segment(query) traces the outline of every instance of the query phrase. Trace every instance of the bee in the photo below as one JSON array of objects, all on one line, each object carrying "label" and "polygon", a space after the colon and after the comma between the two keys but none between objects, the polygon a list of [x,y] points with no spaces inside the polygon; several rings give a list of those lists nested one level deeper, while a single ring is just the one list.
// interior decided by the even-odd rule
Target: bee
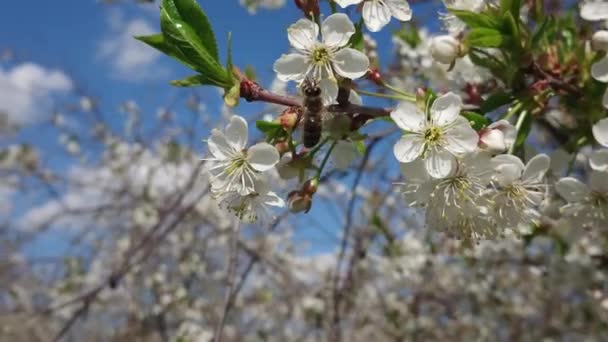
[{"label": "bee", "polygon": [[324,106],[320,87],[315,79],[306,78],[301,85],[301,89],[304,96],[303,109],[303,143],[306,148],[311,148],[318,144],[321,136]]}]

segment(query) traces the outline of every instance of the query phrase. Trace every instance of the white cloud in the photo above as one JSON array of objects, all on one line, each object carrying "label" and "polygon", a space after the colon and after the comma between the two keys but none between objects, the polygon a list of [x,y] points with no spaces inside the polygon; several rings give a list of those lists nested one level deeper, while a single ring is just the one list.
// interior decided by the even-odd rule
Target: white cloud
[{"label": "white cloud", "polygon": [[69,92],[73,88],[73,84],[71,79],[61,71],[46,69],[39,65],[32,63],[24,63],[15,66],[11,69],[4,69],[0,65],[0,112],[5,114],[9,125],[21,125],[31,123],[40,119],[49,114],[52,101],[52,95]]},{"label": "white cloud", "polygon": [[127,21],[121,12],[112,12],[108,20],[109,28],[109,32],[101,42],[99,46],[99,57],[105,61],[111,66],[114,76],[120,79],[136,81],[146,79],[162,77],[166,76],[169,71],[158,66],[159,57],[162,56],[157,51],[141,42],[134,39],[134,36],[154,34],[157,30],[154,29],[149,22],[141,18],[138,18]]}]

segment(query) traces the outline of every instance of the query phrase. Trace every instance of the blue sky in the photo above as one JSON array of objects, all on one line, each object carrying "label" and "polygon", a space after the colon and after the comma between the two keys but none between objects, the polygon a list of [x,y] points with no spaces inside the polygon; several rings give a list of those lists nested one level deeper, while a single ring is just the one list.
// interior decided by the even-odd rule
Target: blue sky
[{"label": "blue sky", "polygon": [[[29,116],[34,109],[40,111],[41,103],[48,103],[50,113],[52,105],[71,96],[66,88],[90,95],[97,99],[103,112],[118,118],[118,106],[126,100],[134,100],[140,105],[143,115],[155,115],[156,109],[179,97],[189,94],[193,90],[174,88],[167,83],[171,80],[189,76],[192,72],[171,59],[161,55],[131,37],[135,35],[159,32],[158,5],[139,5],[127,0],[114,6],[103,5],[95,0],[23,0],[8,2],[0,13],[0,53],[8,48],[16,55],[11,61],[0,61],[0,91],[2,87],[3,76],[16,83],[21,82],[14,73],[26,63],[34,63],[38,78],[32,79],[30,87],[36,90],[36,98],[18,97],[19,101],[11,105],[12,95],[0,96],[0,110],[10,110],[12,105],[19,117]],[[302,16],[289,1],[287,7],[277,11],[262,10],[252,16],[234,0],[198,0],[213,24],[221,55],[225,58],[227,34],[232,31],[234,64],[242,68],[252,64],[263,85],[269,85],[273,78],[272,64],[283,53],[288,51],[286,28]],[[382,33],[373,35],[379,42],[381,59],[390,60],[390,32],[399,25],[393,21]],[[220,110],[221,100],[216,89],[207,88],[198,90],[211,113]],[[16,139],[23,141],[53,139],[50,132],[45,136],[38,130],[29,130]],[[260,106],[243,103],[236,111],[245,116],[259,110]],[[419,18],[429,17],[429,5],[414,6],[414,17],[418,13],[422,14]],[[307,237],[318,241],[325,239],[317,233],[309,233]],[[55,84],[49,84],[41,88],[36,86],[45,80],[55,80]],[[199,152],[204,154],[205,146],[201,143]],[[55,162],[61,164],[64,159],[58,157]],[[436,21],[430,25],[436,29]]]}]

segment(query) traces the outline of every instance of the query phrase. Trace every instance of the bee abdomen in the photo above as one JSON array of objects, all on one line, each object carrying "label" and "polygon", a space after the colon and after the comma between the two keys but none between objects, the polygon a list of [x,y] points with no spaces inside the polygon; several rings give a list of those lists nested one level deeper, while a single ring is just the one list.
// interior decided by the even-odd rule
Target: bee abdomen
[{"label": "bee abdomen", "polygon": [[321,136],[322,126],[320,118],[312,116],[308,116],[304,122],[303,133],[303,143],[306,148],[310,148],[315,146],[319,141]]}]

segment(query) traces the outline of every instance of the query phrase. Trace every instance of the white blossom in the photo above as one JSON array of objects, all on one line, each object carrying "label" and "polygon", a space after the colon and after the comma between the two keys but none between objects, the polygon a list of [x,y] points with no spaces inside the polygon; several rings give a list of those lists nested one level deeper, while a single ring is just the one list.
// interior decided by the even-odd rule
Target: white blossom
[{"label": "white blossom", "polygon": [[216,193],[221,194],[225,192],[235,192],[240,195],[245,196],[255,192],[255,183],[260,172],[268,171],[279,162],[279,153],[274,147],[265,142],[259,143],[247,148],[248,132],[247,122],[241,116],[233,116],[223,132],[214,129],[208,141],[211,157],[207,159],[212,165],[207,169],[211,175],[212,190]]},{"label": "white blossom", "polygon": [[357,50],[346,47],[355,31],[354,25],[346,15],[341,13],[336,13],[326,18],[320,27],[322,41],[318,41],[319,27],[315,22],[302,18],[288,28],[288,37],[291,45],[297,52],[283,55],[274,63],[274,70],[281,81],[301,81],[308,76],[320,80],[327,79],[336,80],[336,75],[352,79],[360,78],[368,71],[369,61],[365,54]]},{"label": "white blossom", "polygon": [[544,179],[546,173],[550,166],[550,159],[547,155],[539,154],[534,157],[525,165],[518,157],[511,155],[500,155],[493,158],[494,169],[496,172],[494,176],[494,188],[489,193],[493,209],[496,214],[496,218],[499,225],[514,228],[521,224],[530,224],[532,219],[539,217],[536,209],[544,198],[547,189]]},{"label": "white blossom", "polygon": [[599,144],[605,147],[608,147],[608,118],[604,118],[596,123],[592,128],[592,132],[594,137]]},{"label": "white blossom", "polygon": [[580,8],[580,15],[584,20],[593,21],[605,20],[608,19],[608,1],[602,0],[585,0],[581,1]]},{"label": "white blossom", "polygon": [[275,207],[280,208],[285,207],[285,201],[269,189],[268,185],[264,182],[256,180],[254,186],[254,191],[243,196],[237,192],[229,192],[222,194],[219,198],[220,206],[226,209],[242,220],[246,220],[250,222],[256,222],[267,223],[272,216],[271,214],[270,207]]},{"label": "white blossom", "polygon": [[589,163],[592,170],[602,172],[608,172],[608,149],[601,149],[592,152],[589,156]]},{"label": "white blossom", "polygon": [[[608,83],[608,56],[605,56],[591,66],[591,76],[595,79],[603,83]],[[602,99],[602,103],[605,108],[608,108],[608,88],[604,94]],[[608,138],[608,134],[606,134],[607,139]],[[607,146],[608,145],[608,141],[606,141]]]},{"label": "white blossom", "polygon": [[577,179],[572,177],[566,177],[561,179],[556,183],[555,188],[558,194],[568,202],[561,209],[564,215],[573,219],[579,227],[589,227],[605,229],[608,225],[608,184],[605,174],[600,172],[592,172],[589,178],[588,186]]},{"label": "white blossom", "polygon": [[420,157],[425,160],[427,170],[433,178],[443,178],[449,175],[456,167],[456,156],[475,151],[478,141],[478,136],[465,118],[459,115],[462,105],[462,99],[453,93],[448,93],[436,99],[432,105],[428,116],[416,109],[410,104],[403,104],[391,113],[391,117],[400,128],[406,132],[393,148],[396,159],[403,163],[411,162]]},{"label": "white blossom", "polygon": [[483,195],[491,180],[492,170],[489,155],[483,152],[471,153],[457,160],[455,171],[448,177],[438,180],[430,195],[427,206],[426,219],[426,224],[429,228],[444,231],[453,236],[464,239],[469,242],[485,238],[491,238],[497,235],[496,226],[490,221],[491,217],[488,211],[489,201]]},{"label": "white blossom", "polygon": [[411,20],[412,12],[408,3],[407,0],[335,0],[335,2],[343,8],[351,5],[355,5],[363,3],[362,14],[366,27],[373,32],[378,32],[390,22],[391,17],[394,17],[398,20],[403,22]]}]

